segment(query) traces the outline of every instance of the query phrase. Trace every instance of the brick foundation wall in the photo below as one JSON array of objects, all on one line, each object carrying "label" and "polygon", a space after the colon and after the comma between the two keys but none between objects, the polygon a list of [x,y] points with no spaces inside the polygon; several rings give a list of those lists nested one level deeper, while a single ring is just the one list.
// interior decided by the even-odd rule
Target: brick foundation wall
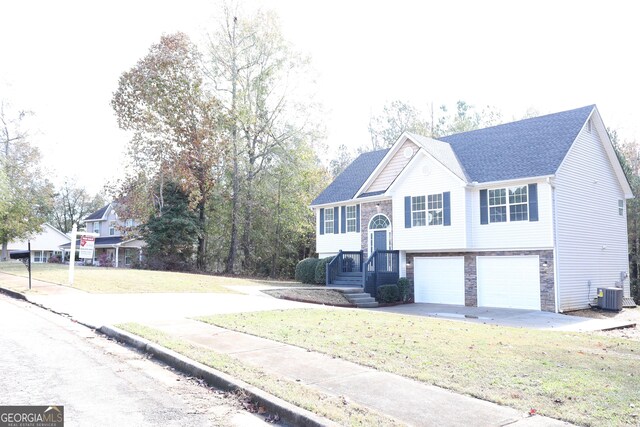
[{"label": "brick foundation wall", "polygon": [[430,253],[406,253],[407,264],[406,269],[407,278],[414,284],[414,257],[445,257],[464,256],[465,281],[465,306],[477,306],[477,275],[476,256],[508,256],[539,255],[540,291],[540,299],[542,311],[555,312],[554,271],[554,259],[552,250],[542,250],[540,251],[503,251],[481,252],[466,252]]}]

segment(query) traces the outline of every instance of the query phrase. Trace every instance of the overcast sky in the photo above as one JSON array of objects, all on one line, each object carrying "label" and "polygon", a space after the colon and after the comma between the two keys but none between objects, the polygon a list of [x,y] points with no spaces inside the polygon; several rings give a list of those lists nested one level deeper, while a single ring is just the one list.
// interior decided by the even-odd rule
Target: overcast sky
[{"label": "overcast sky", "polygon": [[[378,113],[385,103],[397,99],[406,100],[426,111],[433,105],[454,104],[459,98],[476,107],[492,106],[501,111],[505,119],[520,118],[530,107],[543,114],[596,104],[608,128],[615,128],[624,139],[640,139],[640,62],[637,57],[640,34],[635,3],[624,1],[542,1],[532,2],[502,1],[324,1],[254,0],[242,2],[248,11],[258,6],[278,12],[284,35],[298,50],[309,55],[318,74],[317,92],[326,111],[325,122],[330,147],[344,143],[355,148],[369,141],[367,127],[371,113]],[[99,2],[3,0],[0,4],[0,98],[36,113],[30,122],[32,138],[42,150],[45,163],[56,183],[69,175],[92,192],[99,191],[105,181],[114,179],[121,169],[128,135],[119,130],[109,103],[121,73],[132,67],[165,32],[184,31],[197,41],[214,25],[220,2],[199,0],[159,1],[120,0]]]}]

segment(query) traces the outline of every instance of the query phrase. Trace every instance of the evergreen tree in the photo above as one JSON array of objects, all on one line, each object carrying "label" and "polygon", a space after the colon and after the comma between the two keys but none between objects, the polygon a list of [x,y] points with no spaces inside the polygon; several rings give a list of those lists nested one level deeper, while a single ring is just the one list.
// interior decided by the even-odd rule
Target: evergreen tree
[{"label": "evergreen tree", "polygon": [[146,266],[153,269],[179,271],[191,270],[195,263],[195,254],[197,250],[198,240],[202,233],[198,216],[189,206],[189,197],[176,182],[171,181],[164,184],[163,193],[164,203],[157,213],[153,214],[142,228],[142,237],[147,242],[146,253]]}]

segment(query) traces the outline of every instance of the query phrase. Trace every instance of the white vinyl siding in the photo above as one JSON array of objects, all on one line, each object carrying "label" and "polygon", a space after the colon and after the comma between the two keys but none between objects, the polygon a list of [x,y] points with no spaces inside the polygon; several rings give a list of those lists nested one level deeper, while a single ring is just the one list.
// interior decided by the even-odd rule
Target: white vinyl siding
[{"label": "white vinyl siding", "polygon": [[[327,235],[325,227],[325,234],[320,234],[320,227],[319,212],[319,207],[316,211],[316,251],[321,259],[322,258],[335,255],[341,250],[346,251],[361,251],[361,233],[354,232],[333,234],[333,228],[331,229],[331,233]],[[327,212],[333,212],[333,207],[329,207],[324,210],[326,216]]]},{"label": "white vinyl siding", "polygon": [[[429,155],[420,152],[392,188],[393,206],[393,248],[409,251],[438,251],[458,249],[464,249],[466,245],[466,233],[465,185],[439,162],[435,160]],[[450,192],[450,204],[451,226],[433,226],[405,228],[405,208],[404,197],[414,195],[440,195],[445,192]]]},{"label": "white vinyl siding", "polygon": [[[626,212],[619,214],[619,200],[624,199],[624,194],[600,139],[595,125],[590,133],[585,126],[584,130],[580,133],[558,171],[556,181],[556,198],[558,278],[560,311],[586,308],[596,295],[597,287],[606,287],[613,286],[621,280],[620,274],[628,272]],[[629,296],[629,283],[627,278],[624,282],[624,295]]]},{"label": "white vinyl siding", "polygon": [[364,192],[384,191],[391,185],[398,175],[408,163],[412,159],[405,156],[405,150],[408,148],[412,148],[414,156],[418,149],[418,148],[414,143],[409,140],[407,140],[399,149],[372,183]]},{"label": "white vinyl siding", "polygon": [[[537,183],[538,211],[538,221],[509,221],[510,212],[507,205],[506,214],[508,218],[506,222],[489,222],[489,224],[480,224],[480,195],[479,188],[468,189],[469,202],[466,207],[471,211],[468,217],[470,221],[469,228],[470,244],[468,249],[479,250],[537,249],[553,249],[553,230],[551,188],[549,184],[543,180],[527,182],[526,184]],[[509,195],[509,188],[517,188],[526,183],[502,187],[506,189],[505,196],[508,201]]]}]

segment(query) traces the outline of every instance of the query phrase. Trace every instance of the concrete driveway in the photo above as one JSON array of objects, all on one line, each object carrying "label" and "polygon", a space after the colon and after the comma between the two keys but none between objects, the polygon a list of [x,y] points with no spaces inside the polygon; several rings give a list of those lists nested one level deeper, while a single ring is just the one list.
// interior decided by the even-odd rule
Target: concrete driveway
[{"label": "concrete driveway", "polygon": [[576,331],[580,332],[613,329],[634,326],[634,322],[612,319],[594,319],[540,311],[513,309],[478,307],[469,307],[452,305],[415,303],[372,309],[371,310],[408,315],[425,316],[449,320],[514,327],[523,327],[537,329],[551,329],[563,331]]}]

